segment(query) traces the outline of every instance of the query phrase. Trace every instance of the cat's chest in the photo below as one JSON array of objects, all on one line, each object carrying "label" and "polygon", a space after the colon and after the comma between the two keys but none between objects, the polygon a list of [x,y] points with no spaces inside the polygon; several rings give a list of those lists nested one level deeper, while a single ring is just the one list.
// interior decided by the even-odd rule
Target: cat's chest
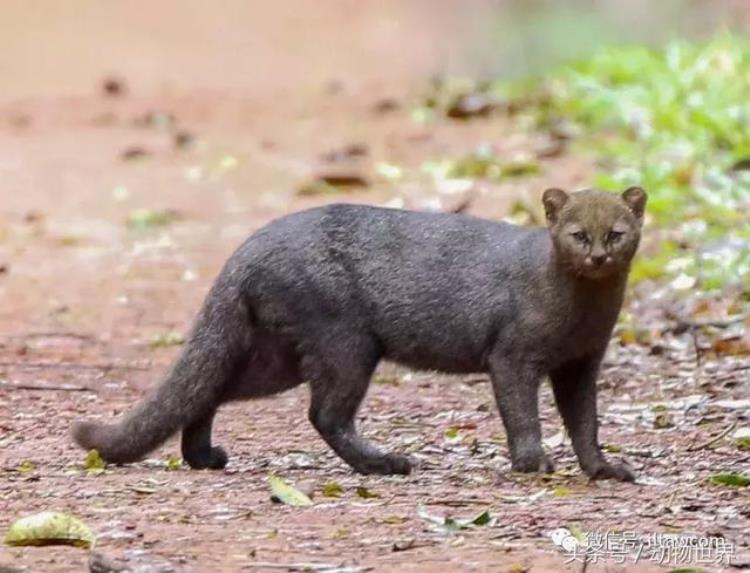
[{"label": "cat's chest", "polygon": [[587,299],[573,301],[564,307],[557,309],[558,313],[552,330],[548,332],[550,343],[549,347],[552,351],[551,356],[554,360],[567,361],[599,351],[607,345],[620,308],[619,300],[610,298],[598,298],[593,296]]}]

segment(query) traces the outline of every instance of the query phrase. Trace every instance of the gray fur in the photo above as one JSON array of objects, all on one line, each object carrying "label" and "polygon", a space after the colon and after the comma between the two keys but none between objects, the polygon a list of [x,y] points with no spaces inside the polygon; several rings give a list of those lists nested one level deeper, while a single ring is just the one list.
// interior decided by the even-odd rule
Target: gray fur
[{"label": "gray fur", "polygon": [[384,358],[415,368],[457,373],[489,372],[509,442],[514,471],[549,471],[553,467],[542,450],[537,400],[539,383],[547,374],[582,468],[590,477],[634,479],[628,467],[608,465],[598,447],[595,384],[599,365],[620,309],[629,265],[638,245],[645,193],[631,189],[619,196],[590,190],[572,194],[552,189],[544,194],[550,228],[524,228],[463,215],[426,213],[341,204],[308,210],[280,218],[255,233],[230,257],[209,293],[188,340],[166,380],[115,426],[79,421],[72,432],[83,448],[97,448],[105,461],[125,463],[139,459],[182,428],[182,454],[192,467],[223,467],[228,458],[221,448],[211,446],[211,421],[221,402],[271,395],[307,381],[311,386],[310,420],[329,445],[355,470],[365,473],[409,473],[412,463],[404,456],[381,452],[356,433],[354,419],[377,363]]}]

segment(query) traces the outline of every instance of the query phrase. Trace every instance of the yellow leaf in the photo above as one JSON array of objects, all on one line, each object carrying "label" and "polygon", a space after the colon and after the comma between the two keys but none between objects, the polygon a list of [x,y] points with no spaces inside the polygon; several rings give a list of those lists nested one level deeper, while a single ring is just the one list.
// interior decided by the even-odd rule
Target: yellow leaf
[{"label": "yellow leaf", "polygon": [[293,506],[309,506],[313,505],[312,500],[305,494],[287,483],[281,478],[271,473],[268,477],[268,482],[271,488],[272,494],[272,500]]},{"label": "yellow leaf", "polygon": [[14,522],[10,527],[5,538],[6,544],[13,546],[68,545],[85,548],[92,548],[95,542],[95,536],[83,522],[69,514],[61,512],[46,511],[22,518]]}]

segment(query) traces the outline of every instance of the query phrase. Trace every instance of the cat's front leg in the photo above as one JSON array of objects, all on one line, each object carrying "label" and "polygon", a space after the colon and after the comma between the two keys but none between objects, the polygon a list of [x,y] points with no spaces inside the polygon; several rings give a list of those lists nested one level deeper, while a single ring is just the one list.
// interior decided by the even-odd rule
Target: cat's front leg
[{"label": "cat's front leg", "polygon": [[516,356],[499,350],[494,353],[489,362],[491,377],[496,400],[507,435],[513,471],[524,472],[552,472],[555,468],[543,450],[541,438],[541,429],[538,410],[538,391],[543,372],[537,361],[528,356]]},{"label": "cat's front leg", "polygon": [[607,462],[598,444],[598,427],[596,397],[596,384],[602,352],[564,365],[551,372],[550,376],[557,405],[571,440],[580,465],[584,472],[593,479],[614,479],[622,481],[635,481],[635,473],[626,465],[617,465]]}]

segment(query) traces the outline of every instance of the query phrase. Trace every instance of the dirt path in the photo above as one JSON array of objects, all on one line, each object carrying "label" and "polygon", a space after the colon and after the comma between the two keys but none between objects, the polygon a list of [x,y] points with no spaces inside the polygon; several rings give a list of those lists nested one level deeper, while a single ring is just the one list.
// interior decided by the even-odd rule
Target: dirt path
[{"label": "dirt path", "polygon": [[[262,564],[310,564],[354,567],[346,570],[483,571],[579,571],[581,563],[568,565],[547,536],[552,529],[576,523],[583,530],[724,534],[747,558],[748,495],[704,484],[707,475],[748,461],[727,456],[729,444],[721,442],[691,454],[686,449],[719,432],[741,413],[714,402],[744,396],[747,362],[724,371],[720,396],[706,395],[700,388],[712,375],[710,362],[696,371],[686,348],[651,357],[645,348],[614,346],[602,384],[603,442],[619,446],[644,480],[640,485],[590,483],[579,475],[569,446],[552,447],[561,473],[548,478],[511,476],[504,437],[485,378],[452,379],[385,369],[385,384],[374,384],[360,418],[365,432],[376,440],[420,457],[422,470],[408,478],[357,477],[332,455],[306,421],[306,388],[276,398],[224,408],[217,422],[217,441],[228,447],[232,459],[225,472],[165,471],[166,456],[179,452],[173,440],[146,462],[89,476],[79,468],[84,454],[73,447],[66,432],[72,419],[86,413],[109,417],[123,410],[163,373],[175,349],[151,347],[154,340],[172,331],[184,332],[219,265],[245,234],[280,213],[337,199],[383,203],[398,200],[415,207],[449,207],[462,196],[442,194],[431,185],[387,182],[377,175],[378,163],[415,167],[423,161],[470,151],[480,141],[490,141],[510,154],[533,150],[534,141],[513,131],[503,120],[423,127],[408,120],[408,108],[379,114],[372,107],[391,92],[359,94],[322,93],[290,102],[210,99],[36,102],[4,112],[34,117],[30,125],[5,126],[0,137],[4,194],[0,261],[8,268],[0,277],[2,330],[0,342],[0,468],[1,530],[16,516],[44,509],[68,510],[85,519],[99,535],[98,550],[133,567],[165,567],[180,571],[263,570]],[[365,145],[367,156],[351,166],[374,182],[369,188],[342,197],[297,195],[296,191],[316,169],[329,168],[320,155],[355,143]],[[546,182],[572,186],[586,175],[586,162],[560,157],[545,163],[542,175],[516,183],[481,187],[469,211],[498,217],[523,189],[542,189]],[[36,571],[67,571],[85,568],[86,554],[72,548],[1,549],[0,564]],[[266,476],[271,470],[315,493],[315,507],[303,511],[270,503]],[[199,138],[191,149],[175,150],[168,132],[131,125],[148,110],[168,110]],[[489,510],[493,523],[454,534],[433,531],[417,513],[420,504],[431,514],[470,517]],[[124,221],[140,208],[173,210],[177,217],[170,225],[145,232],[130,231]],[[675,407],[676,427],[655,430],[650,404],[697,394],[701,401]],[[548,439],[560,430],[549,392],[544,393],[544,430]],[[667,570],[652,563],[622,566],[610,561],[588,571]],[[85,386],[90,392],[14,389],[20,384]],[[340,498],[325,498],[321,489],[332,480],[344,489]],[[127,149],[143,151],[143,158],[123,161],[120,156]],[[682,423],[699,415],[707,417],[704,427]],[[25,460],[34,464],[31,472],[18,471]],[[378,497],[358,497],[359,486]]]}]

